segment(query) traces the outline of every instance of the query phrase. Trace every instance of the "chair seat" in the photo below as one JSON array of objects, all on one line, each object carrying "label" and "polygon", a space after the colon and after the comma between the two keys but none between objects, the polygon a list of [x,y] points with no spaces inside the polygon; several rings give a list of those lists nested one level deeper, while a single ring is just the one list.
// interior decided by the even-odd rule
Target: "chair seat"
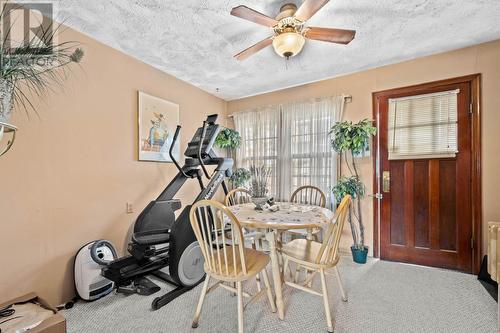
[{"label": "chair seat", "polygon": [[236,274],[234,273],[235,269],[233,257],[233,246],[227,246],[226,250],[229,276],[227,276],[224,255],[221,255],[220,264],[217,256],[212,264],[212,270],[206,261],[205,264],[205,270],[210,273],[210,275],[217,279],[225,281],[240,281],[245,280],[259,273],[268,265],[270,258],[268,255],[262,252],[247,248],[244,248],[244,252],[247,274],[244,274],[240,264],[239,253],[239,248],[235,247],[236,258]]},{"label": "chair seat", "polygon": [[243,229],[243,234],[245,238],[251,238],[255,239],[264,238],[266,234],[260,231],[249,229]]},{"label": "chair seat", "polygon": [[299,263],[303,265],[313,267],[320,268],[331,267],[335,266],[338,261],[338,256],[332,263],[324,264],[320,263],[316,263],[316,259],[321,248],[322,244],[318,242],[305,239],[296,239],[284,245],[281,250],[284,256],[288,257],[291,260]]},{"label": "chair seat", "polygon": [[[265,233],[260,231],[249,229],[243,229],[243,235],[245,239],[254,240],[261,239],[265,239]],[[226,236],[226,240],[227,244],[231,245],[231,236],[229,232],[227,232],[225,238]]]},{"label": "chair seat", "polygon": [[[308,229],[291,229],[286,231],[288,232],[288,233],[296,235],[304,236],[304,237],[308,236]],[[314,235],[318,234],[321,230],[318,228],[316,228],[311,230],[311,233]]]}]

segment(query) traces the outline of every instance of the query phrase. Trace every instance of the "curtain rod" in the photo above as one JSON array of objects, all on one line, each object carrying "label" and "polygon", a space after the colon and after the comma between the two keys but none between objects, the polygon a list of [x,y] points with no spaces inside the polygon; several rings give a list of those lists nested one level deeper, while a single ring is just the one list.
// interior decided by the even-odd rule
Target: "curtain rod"
[{"label": "curtain rod", "polygon": [[[344,98],[345,103],[351,103],[352,101],[352,96],[350,95],[345,95],[343,96]],[[234,116],[234,114],[231,114],[226,117],[230,118],[233,118]]]}]

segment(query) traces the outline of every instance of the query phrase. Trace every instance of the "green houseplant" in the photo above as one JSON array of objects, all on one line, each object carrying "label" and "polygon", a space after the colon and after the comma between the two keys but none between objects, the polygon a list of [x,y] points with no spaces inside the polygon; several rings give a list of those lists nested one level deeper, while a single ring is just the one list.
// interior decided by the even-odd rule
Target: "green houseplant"
[{"label": "green houseplant", "polygon": [[361,199],[365,193],[365,187],[360,179],[355,160],[355,156],[361,156],[368,147],[371,137],[376,134],[376,128],[372,126],[372,121],[368,119],[364,119],[357,123],[353,123],[350,121],[337,122],[331,129],[329,133],[331,136],[331,145],[334,150],[345,157],[345,162],[351,176],[347,177],[342,177],[332,190],[338,204],[343,196],[347,194],[351,195],[357,204],[352,206],[349,212],[349,219],[353,241],[353,245],[351,249],[354,261],[360,263],[365,263],[368,251],[368,247],[365,245],[364,228],[361,207]]},{"label": "green houseplant", "polygon": [[[215,141],[215,146],[222,149],[226,149],[226,156],[235,159],[235,150],[240,147],[241,143],[241,136],[239,132],[233,129],[227,128],[223,128],[218,134]],[[234,189],[243,186],[250,180],[250,174],[248,170],[243,168],[238,168],[233,170],[233,174],[230,179],[230,183]]]},{"label": "green houseplant", "polygon": [[246,187],[251,178],[251,174],[250,171],[244,168],[237,168],[233,173],[230,178],[230,180],[234,188],[245,187]]},{"label": "green houseplant", "polygon": [[7,10],[4,5],[0,12],[0,35],[4,38],[0,39],[0,89],[2,100],[0,111],[0,116],[7,120],[14,104],[18,105],[26,111],[30,109],[37,112],[31,101],[31,96],[41,96],[51,90],[53,85],[60,85],[69,73],[65,69],[68,64],[80,62],[84,54],[82,48],[76,47],[79,43],[70,41],[54,43],[61,26],[55,27],[51,26],[43,31],[43,26],[40,34],[16,47],[12,46],[13,42],[10,36],[10,32],[16,22],[11,22],[10,26],[5,26],[3,20]]},{"label": "green houseplant", "polygon": [[[341,177],[338,181],[336,185],[332,188],[332,192],[335,198],[337,206],[345,195],[350,195],[355,200],[364,196],[365,192],[365,188],[364,184],[360,181],[358,177],[354,176],[347,177]],[[352,208],[349,212],[350,227],[354,245],[352,251],[353,251],[353,257],[356,262],[359,259],[354,255],[360,255],[361,257],[366,254],[368,249],[364,245],[364,226],[360,222],[357,229],[355,225],[352,221]],[[361,250],[361,254],[357,254],[358,252],[354,250]],[[365,255],[364,260],[365,262],[367,260]],[[366,248],[366,251],[362,251],[365,249]],[[358,261],[363,261],[362,259]]]},{"label": "green houseplant", "polygon": [[[4,20],[11,10],[22,8],[18,6],[9,7],[5,3],[0,10],[0,67],[0,121],[4,126],[8,126],[12,115],[12,111],[15,104],[29,115],[29,111],[37,112],[32,100],[33,97],[40,97],[52,90],[54,85],[60,85],[67,76],[67,64],[80,62],[84,54],[81,48],[76,47],[78,42],[55,42],[60,26],[40,27],[41,31],[36,36],[22,43],[12,40],[11,34],[15,21],[6,24]],[[0,141],[2,137],[3,126],[0,126]]]}]

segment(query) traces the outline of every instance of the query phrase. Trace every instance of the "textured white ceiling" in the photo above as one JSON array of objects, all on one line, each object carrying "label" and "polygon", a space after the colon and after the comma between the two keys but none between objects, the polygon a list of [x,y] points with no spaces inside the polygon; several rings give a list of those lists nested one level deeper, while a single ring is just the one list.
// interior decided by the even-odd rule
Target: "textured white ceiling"
[{"label": "textured white ceiling", "polygon": [[229,15],[232,7],[243,4],[274,17],[282,4],[293,2],[300,6],[301,0],[105,0],[59,0],[59,16],[71,27],[213,94],[228,100],[284,88],[396,62],[467,46],[500,38],[500,0],[332,0],[309,21],[309,25],[353,29],[357,30],[356,38],[347,46],[307,40],[303,52],[288,62],[276,55],[271,46],[242,62],[233,59],[234,54],[272,34],[271,29]]}]

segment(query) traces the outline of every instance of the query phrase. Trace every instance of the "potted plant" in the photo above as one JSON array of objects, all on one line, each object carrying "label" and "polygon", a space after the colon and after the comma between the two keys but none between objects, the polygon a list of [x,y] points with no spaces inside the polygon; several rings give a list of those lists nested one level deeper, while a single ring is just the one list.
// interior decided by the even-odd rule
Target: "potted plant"
[{"label": "potted plant", "polygon": [[[3,20],[6,15],[7,8],[5,4],[0,10],[0,53],[0,123],[9,125],[14,105],[18,106],[29,115],[28,110],[37,111],[31,100],[32,96],[42,96],[52,89],[52,84],[61,84],[67,75],[65,67],[71,63],[79,63],[83,56],[83,52],[81,48],[76,47],[77,42],[69,42],[55,43],[54,41],[60,27],[50,27],[31,39],[14,48],[10,33],[15,22],[6,25]],[[4,128],[0,127],[0,131]]]},{"label": "potted plant", "polygon": [[[241,136],[239,132],[235,130],[228,128],[223,128],[218,134],[215,141],[215,146],[222,149],[226,149],[226,156],[235,160],[235,149],[241,146]],[[250,176],[248,170],[241,168],[237,168],[239,169],[233,170],[233,175],[230,179],[230,183],[233,189],[244,185],[244,183],[248,182]],[[244,182],[242,176],[247,178]],[[246,170],[247,174],[244,174]]]},{"label": "potted plant", "polygon": [[252,201],[255,205],[257,210],[263,210],[263,206],[265,205],[268,200],[268,184],[271,173],[271,169],[267,167],[264,164],[260,166],[250,165],[251,184],[250,191]]},{"label": "potted plant", "polygon": [[[364,196],[365,192],[364,184],[355,176],[350,176],[348,177],[341,177],[338,181],[336,185],[332,188],[332,192],[335,198],[337,206],[341,201],[345,195],[350,195],[355,200]],[[353,244],[351,247],[351,251],[353,256],[353,260],[358,263],[366,263],[367,257],[368,247],[364,245],[364,225],[360,222],[357,229],[356,226],[353,222],[352,215],[355,215],[356,220],[360,221],[361,219],[351,208],[349,211],[349,219],[352,237],[353,237]]]},{"label": "potted plant", "polygon": [[[351,206],[349,213],[349,220],[353,237],[353,245],[351,249],[354,261],[360,263],[366,263],[368,248],[365,244],[364,231],[364,227],[361,208],[361,199],[365,193],[365,188],[360,179],[355,160],[355,156],[362,156],[364,152],[369,146],[369,142],[372,136],[376,135],[376,128],[372,126],[372,121],[368,119],[363,120],[354,124],[350,121],[337,122],[331,129],[329,133],[331,136],[331,145],[334,150],[342,156],[344,154],[344,159],[351,176],[341,178],[332,190],[337,202],[339,202],[345,194],[350,194],[353,198],[356,204]],[[355,224],[355,219],[357,222],[357,227]]]},{"label": "potted plant", "polygon": [[251,178],[251,176],[250,171],[244,168],[237,168],[233,173],[230,178],[230,181],[234,188],[246,187]]}]

